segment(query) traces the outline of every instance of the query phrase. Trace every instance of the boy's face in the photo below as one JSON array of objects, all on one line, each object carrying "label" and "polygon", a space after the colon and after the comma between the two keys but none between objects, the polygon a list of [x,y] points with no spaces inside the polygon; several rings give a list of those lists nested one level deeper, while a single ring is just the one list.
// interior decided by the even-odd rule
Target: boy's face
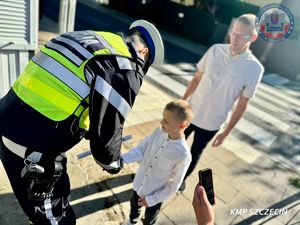
[{"label": "boy's face", "polygon": [[163,113],[163,117],[161,121],[161,127],[163,131],[167,133],[171,133],[178,132],[181,128],[183,125],[184,127],[183,122],[178,121],[178,119],[176,117],[175,113],[167,110],[164,110]]}]

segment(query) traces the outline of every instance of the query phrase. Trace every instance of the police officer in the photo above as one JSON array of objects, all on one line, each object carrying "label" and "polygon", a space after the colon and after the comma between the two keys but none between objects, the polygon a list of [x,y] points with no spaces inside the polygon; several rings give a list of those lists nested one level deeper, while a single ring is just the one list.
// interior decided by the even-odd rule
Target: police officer
[{"label": "police officer", "polygon": [[84,137],[90,140],[90,147],[95,161],[106,171],[113,174],[119,172],[122,167],[122,163],[120,157],[121,139],[124,122],[134,103],[146,72],[151,64],[158,64],[163,62],[164,50],[162,39],[157,29],[150,23],[144,20],[139,20],[132,23],[126,34],[120,33],[85,31],[77,31],[63,34],[54,38],[39,51],[28,64],[7,95],[0,100],[0,155],[14,192],[22,208],[30,220],[31,225],[66,224],[71,225],[76,224],[76,218],[74,212],[69,204],[70,185],[68,175],[66,171],[66,160],[64,153],[75,145]]}]

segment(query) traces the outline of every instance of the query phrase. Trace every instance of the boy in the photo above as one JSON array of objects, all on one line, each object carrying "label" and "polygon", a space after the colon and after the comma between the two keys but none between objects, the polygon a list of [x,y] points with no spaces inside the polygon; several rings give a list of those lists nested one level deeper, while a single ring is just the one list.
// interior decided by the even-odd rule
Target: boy
[{"label": "boy", "polygon": [[184,131],[190,124],[193,115],[192,110],[188,102],[184,100],[174,100],[166,105],[163,112],[163,118],[161,122],[161,128],[157,128],[151,135],[147,137],[137,146],[122,156],[124,163],[139,162],[140,166],[135,176],[133,183],[133,193],[130,202],[131,206],[130,219],[122,224],[129,225],[136,224],[140,214],[140,210],[142,206],[146,207],[144,225],[150,225],[155,224],[162,202],[168,198],[178,190],[191,161],[191,156],[189,148],[184,135]]}]

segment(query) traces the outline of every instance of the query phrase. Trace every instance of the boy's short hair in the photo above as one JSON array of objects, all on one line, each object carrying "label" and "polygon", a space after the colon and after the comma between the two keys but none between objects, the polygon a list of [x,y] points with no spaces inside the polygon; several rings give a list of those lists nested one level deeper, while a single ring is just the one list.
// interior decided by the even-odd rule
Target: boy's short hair
[{"label": "boy's short hair", "polygon": [[175,113],[177,119],[181,122],[186,121],[188,125],[189,124],[191,123],[193,116],[193,112],[191,107],[188,101],[179,99],[178,100],[174,100],[170,102],[165,106],[165,110]]}]

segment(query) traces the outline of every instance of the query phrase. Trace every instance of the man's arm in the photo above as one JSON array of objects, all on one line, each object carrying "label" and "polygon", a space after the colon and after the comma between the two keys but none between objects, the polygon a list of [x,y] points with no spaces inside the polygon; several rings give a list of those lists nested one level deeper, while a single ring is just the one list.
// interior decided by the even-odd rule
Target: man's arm
[{"label": "man's arm", "polygon": [[204,72],[198,71],[197,71],[194,76],[192,80],[190,82],[185,92],[185,93],[182,98],[183,100],[187,100],[192,94],[195,90],[199,83],[202,77],[203,73]]},{"label": "man's arm", "polygon": [[249,100],[250,99],[241,95],[239,98],[238,102],[232,114],[229,122],[224,130],[219,134],[217,136],[214,140],[212,144],[213,147],[216,147],[222,144],[225,139],[229,134],[234,127],[241,118],[245,111],[247,107]]}]

